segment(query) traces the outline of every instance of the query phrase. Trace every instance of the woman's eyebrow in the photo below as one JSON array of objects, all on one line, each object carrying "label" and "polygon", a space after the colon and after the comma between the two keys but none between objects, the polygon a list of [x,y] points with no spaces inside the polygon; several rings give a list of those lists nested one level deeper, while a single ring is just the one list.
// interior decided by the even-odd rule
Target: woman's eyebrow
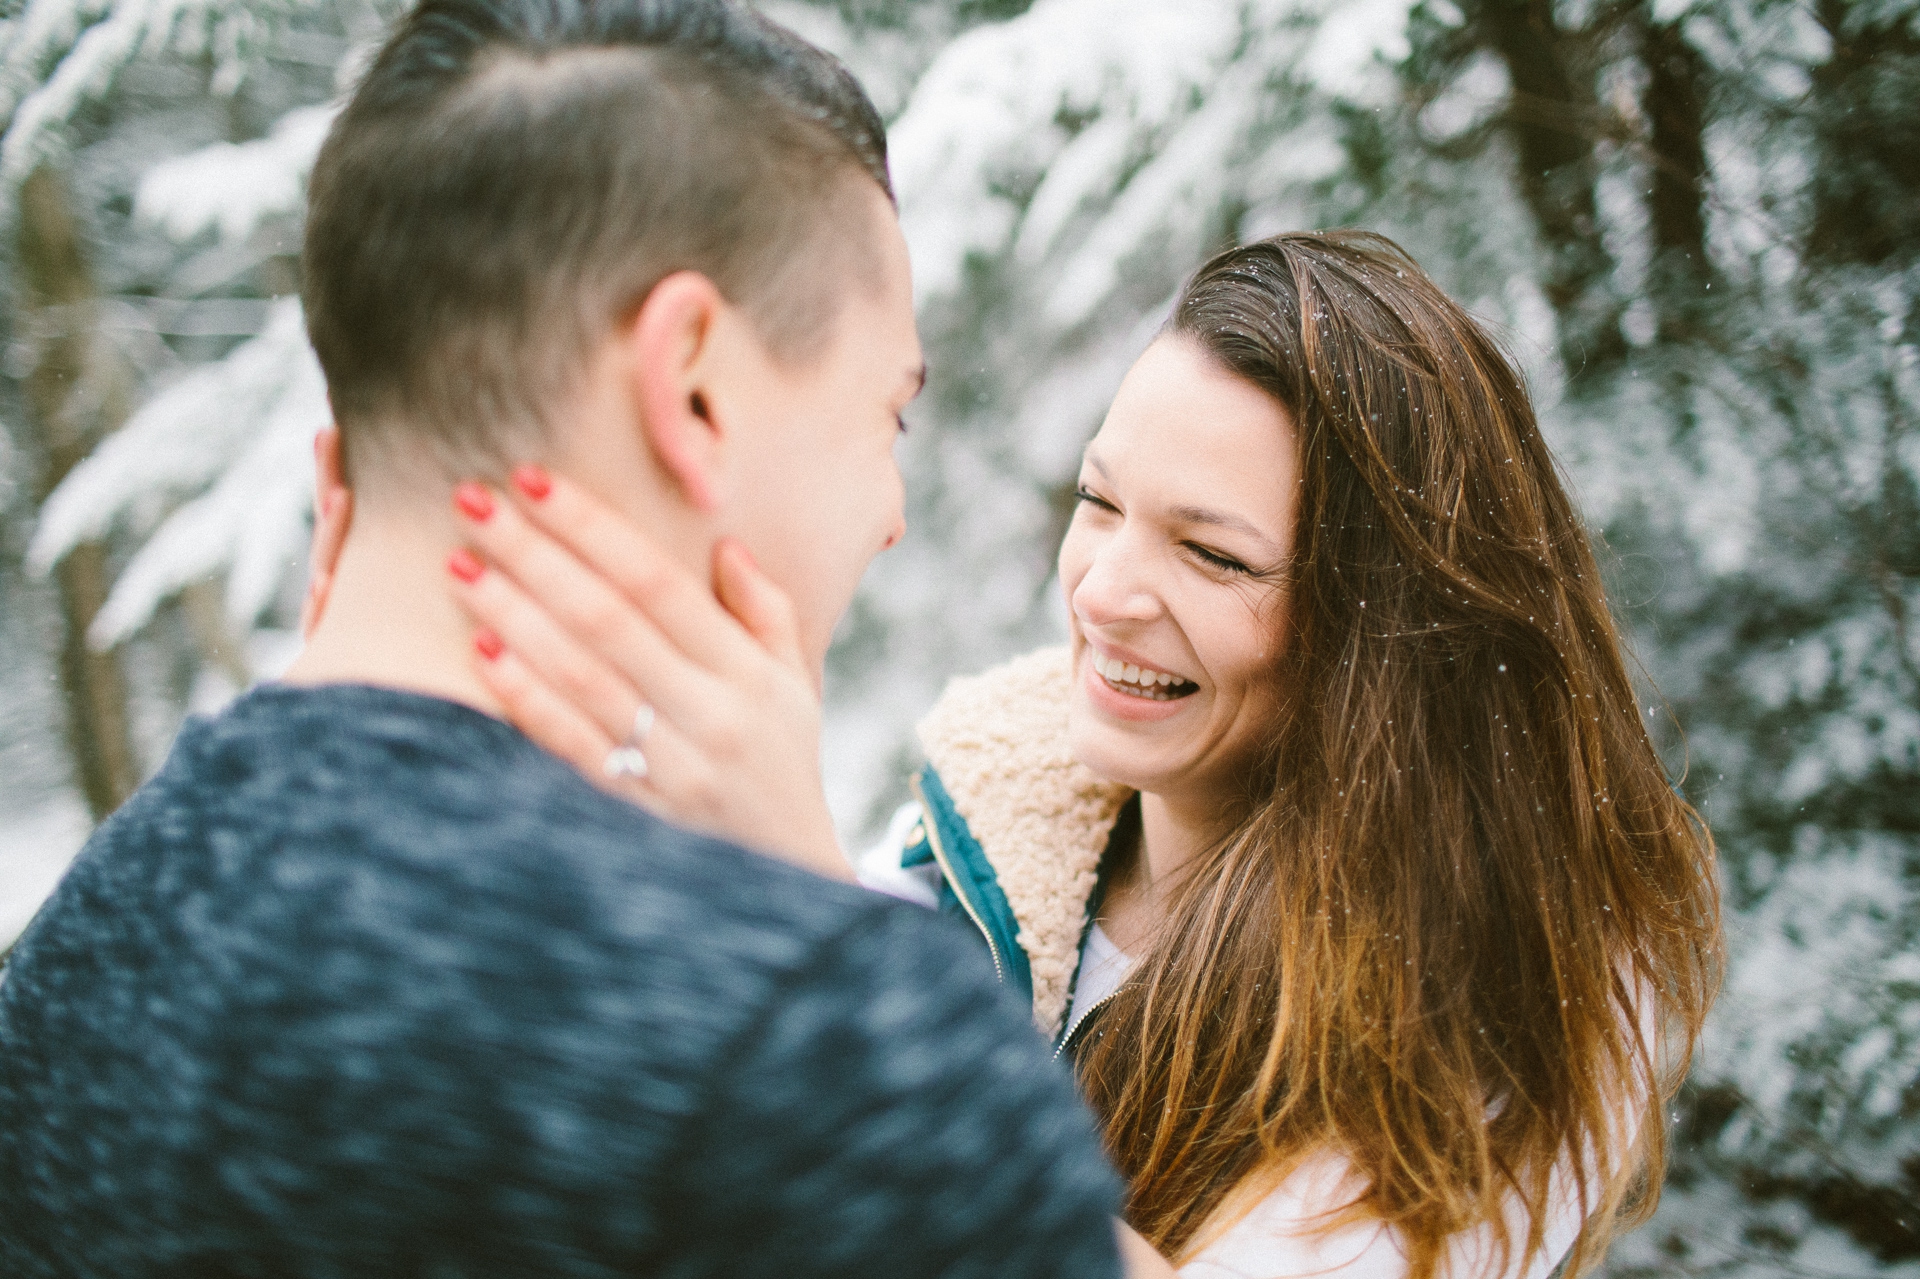
[{"label": "woman's eyebrow", "polygon": [[[1223,528],[1242,533],[1255,539],[1278,555],[1280,550],[1279,544],[1250,522],[1238,516],[1195,505],[1183,505],[1172,508],[1169,514],[1176,521]],[[1089,448],[1083,455],[1083,460],[1109,482],[1111,478],[1098,455]]]},{"label": "woman's eyebrow", "polygon": [[1277,550],[1279,545],[1251,523],[1241,517],[1198,506],[1184,505],[1172,508],[1170,515],[1181,522],[1199,524],[1228,529],[1245,534]]}]

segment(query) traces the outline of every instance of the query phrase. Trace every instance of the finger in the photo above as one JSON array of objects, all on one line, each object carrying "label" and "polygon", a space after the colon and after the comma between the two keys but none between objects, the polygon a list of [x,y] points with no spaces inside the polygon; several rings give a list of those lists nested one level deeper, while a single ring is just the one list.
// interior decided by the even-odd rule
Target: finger
[{"label": "finger", "polygon": [[687,692],[671,685],[658,690],[636,686],[619,667],[604,659],[601,653],[580,643],[516,583],[501,572],[490,571],[468,552],[460,551],[448,563],[455,602],[479,625],[498,637],[557,694],[598,725],[607,736],[618,741],[630,730],[638,701],[671,706]]},{"label": "finger", "polygon": [[[623,739],[617,747],[638,751],[644,771],[637,777],[629,775],[623,780],[635,793],[645,796],[645,806],[661,817],[693,830],[714,829],[716,792],[713,770],[696,746],[669,721],[661,717],[639,742]],[[602,757],[598,766],[604,775],[610,766],[609,757]]]},{"label": "finger", "polygon": [[[636,605],[512,507],[478,485],[461,485],[456,500],[473,543],[499,572],[475,572],[476,564],[448,564],[460,582],[455,595],[527,659],[540,663],[563,693],[598,698],[598,684],[575,682],[590,675],[578,666],[587,657],[618,672],[655,705],[689,727],[702,723],[707,708],[720,691],[714,676],[665,637]],[[580,703],[599,717],[607,708],[597,700]],[[720,611],[710,599],[706,607]]]},{"label": "finger", "polygon": [[596,781],[604,780],[604,762],[616,744],[600,725],[558,694],[525,662],[488,631],[483,630],[476,635],[476,672],[484,685],[500,703],[507,720],[537,744]]},{"label": "finger", "polygon": [[543,681],[538,672],[497,637],[483,630],[476,639],[476,670],[483,683],[499,702],[508,721],[541,747],[569,764],[595,785],[681,825],[698,826],[710,799],[704,787],[709,775],[689,743],[669,722],[660,719],[639,746],[647,765],[644,776],[610,774],[607,762],[614,751],[630,745],[624,738],[616,740]]},{"label": "finger", "polygon": [[716,548],[716,585],[719,600],[775,659],[801,675],[809,674],[800,638],[798,616],[790,597],[761,571],[749,552],[737,539],[726,538]]},{"label": "finger", "polygon": [[719,674],[756,670],[762,652],[750,634],[716,602],[709,584],[666,555],[655,542],[618,513],[577,484],[533,466],[521,466],[514,471],[514,486],[527,517],[633,601],[680,651]]}]

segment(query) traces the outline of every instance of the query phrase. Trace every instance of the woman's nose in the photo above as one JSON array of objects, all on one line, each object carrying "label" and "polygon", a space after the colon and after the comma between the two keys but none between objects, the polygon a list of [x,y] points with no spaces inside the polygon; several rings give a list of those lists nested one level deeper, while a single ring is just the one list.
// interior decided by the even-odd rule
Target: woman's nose
[{"label": "woman's nose", "polygon": [[1159,598],[1152,585],[1150,567],[1141,556],[1117,537],[1098,550],[1072,594],[1072,609],[1082,623],[1100,625],[1124,621],[1147,621],[1159,616],[1163,610]]}]

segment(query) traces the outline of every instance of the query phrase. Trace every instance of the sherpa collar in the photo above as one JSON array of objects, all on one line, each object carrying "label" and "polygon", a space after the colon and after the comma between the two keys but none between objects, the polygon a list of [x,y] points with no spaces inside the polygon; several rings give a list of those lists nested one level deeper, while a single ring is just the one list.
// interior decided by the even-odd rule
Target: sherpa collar
[{"label": "sherpa collar", "polygon": [[920,740],[954,805],[987,858],[1019,926],[1016,938],[1032,968],[1034,1022],[1047,1034],[1057,1033],[1068,1004],[1089,899],[1095,888],[1098,865],[1117,815],[1132,791],[1097,776],[1072,758],[1067,744],[1067,713],[1072,674],[1070,652],[1065,646],[1042,649],[976,676],[955,678],[918,728]]}]

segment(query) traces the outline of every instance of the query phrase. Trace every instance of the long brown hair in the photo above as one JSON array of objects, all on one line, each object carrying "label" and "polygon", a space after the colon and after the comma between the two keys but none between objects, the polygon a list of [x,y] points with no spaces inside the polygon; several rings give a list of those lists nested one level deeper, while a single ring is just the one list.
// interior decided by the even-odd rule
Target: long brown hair
[{"label": "long brown hair", "polygon": [[1192,1254],[1262,1187],[1323,1150],[1349,1158],[1363,1188],[1346,1214],[1383,1220],[1399,1232],[1415,1279],[1432,1275],[1450,1235],[1488,1224],[1508,1263],[1541,1249],[1551,1180],[1589,1210],[1568,1274],[1597,1263],[1617,1222],[1650,1209],[1664,1163],[1662,1104],[1677,1086],[1718,983],[1718,902],[1709,833],[1672,787],[1646,731],[1590,545],[1513,366],[1490,337],[1393,243],[1373,234],[1282,235],[1218,255],[1184,289],[1168,327],[1289,408],[1298,432],[1303,481],[1276,677],[1286,701],[1249,792],[1249,815],[1182,879],[1157,939],[1080,1054],[1080,1075],[1130,1187],[1128,1219],[1165,1253]]}]

